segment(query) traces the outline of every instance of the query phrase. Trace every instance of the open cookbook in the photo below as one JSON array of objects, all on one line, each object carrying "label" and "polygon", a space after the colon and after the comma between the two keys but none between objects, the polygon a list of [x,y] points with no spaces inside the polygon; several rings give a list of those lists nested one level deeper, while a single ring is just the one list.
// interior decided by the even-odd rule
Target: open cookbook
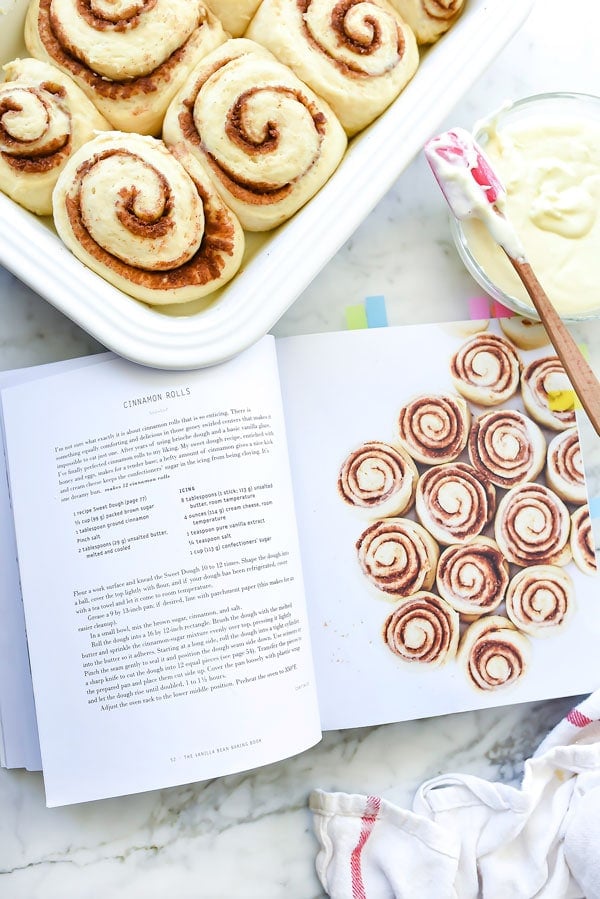
[{"label": "open cookbook", "polygon": [[507,321],[413,326],[261,340],[236,358],[209,369],[176,372],[145,368],[108,354],[0,374],[6,477],[0,481],[0,704],[3,766],[43,769],[47,804],[54,806],[167,787],[257,767],[301,752],[318,742],[324,730],[364,726],[583,692],[597,687],[598,589],[581,451],[569,385],[540,326]]}]

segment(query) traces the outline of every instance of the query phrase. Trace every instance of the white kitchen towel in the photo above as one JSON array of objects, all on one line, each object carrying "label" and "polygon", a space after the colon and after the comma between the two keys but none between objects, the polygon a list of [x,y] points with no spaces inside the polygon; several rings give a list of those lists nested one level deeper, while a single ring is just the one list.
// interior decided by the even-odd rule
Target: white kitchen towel
[{"label": "white kitchen towel", "polygon": [[313,791],[310,800],[316,834],[320,844],[316,865],[321,883],[331,899],[541,899],[600,899],[600,689],[571,711],[545,739],[531,759],[526,760],[521,789],[463,774],[444,775],[425,782],[415,796],[412,810],[404,810],[380,797]]}]

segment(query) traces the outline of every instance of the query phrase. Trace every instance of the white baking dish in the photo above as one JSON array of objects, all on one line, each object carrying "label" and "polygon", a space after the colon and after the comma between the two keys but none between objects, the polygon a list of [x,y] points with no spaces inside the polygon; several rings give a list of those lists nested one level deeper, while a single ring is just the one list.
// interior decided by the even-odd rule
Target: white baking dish
[{"label": "white baking dish", "polygon": [[[286,224],[264,236],[249,235],[245,261],[235,278],[208,305],[203,301],[158,311],[131,299],[86,268],[61,244],[49,220],[38,219],[0,193],[0,262],[108,348],[135,362],[168,369],[185,369],[206,366],[230,358],[267,332],[368,214],[430,136],[438,124],[509,39],[529,13],[534,0],[468,0],[462,16],[449,33],[423,56],[416,76],[390,108],[371,127],[354,138],[340,167],[316,196]],[[27,0],[0,0],[0,62],[26,54],[21,35]]]}]

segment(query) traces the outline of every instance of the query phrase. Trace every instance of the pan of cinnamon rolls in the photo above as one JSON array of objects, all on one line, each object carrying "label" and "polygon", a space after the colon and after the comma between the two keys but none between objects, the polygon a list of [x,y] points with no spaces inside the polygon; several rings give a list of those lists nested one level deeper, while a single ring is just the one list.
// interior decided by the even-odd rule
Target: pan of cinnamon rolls
[{"label": "pan of cinnamon rolls", "polygon": [[[534,345],[522,341],[523,322],[483,322],[481,328],[447,331],[458,344],[447,360],[447,377],[454,390],[410,397],[389,414],[395,425],[395,439],[385,443],[373,440],[355,448],[339,466],[337,495],[348,508],[372,520],[357,537],[355,549],[359,575],[369,594],[392,603],[392,609],[382,616],[380,639],[392,658],[421,670],[456,664],[472,689],[482,694],[508,689],[521,682],[534,662],[537,640],[564,634],[577,612],[575,573],[595,576],[596,562],[580,443],[571,390],[559,360],[548,352],[547,340],[536,333]],[[571,408],[562,401],[564,390],[570,390]]]}]

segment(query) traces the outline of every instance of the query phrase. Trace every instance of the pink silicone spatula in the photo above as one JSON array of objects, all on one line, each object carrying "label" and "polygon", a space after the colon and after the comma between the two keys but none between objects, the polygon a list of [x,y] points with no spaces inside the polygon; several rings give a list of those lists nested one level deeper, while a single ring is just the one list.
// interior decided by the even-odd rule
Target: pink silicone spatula
[{"label": "pink silicone spatula", "polygon": [[596,431],[600,436],[600,384],[569,331],[554,308],[526,258],[523,247],[514,229],[504,213],[506,193],[488,158],[469,132],[461,128],[455,128],[430,140],[424,147],[425,155],[454,216],[460,220],[471,218],[479,219],[506,254],[526,289],[571,382]]}]

